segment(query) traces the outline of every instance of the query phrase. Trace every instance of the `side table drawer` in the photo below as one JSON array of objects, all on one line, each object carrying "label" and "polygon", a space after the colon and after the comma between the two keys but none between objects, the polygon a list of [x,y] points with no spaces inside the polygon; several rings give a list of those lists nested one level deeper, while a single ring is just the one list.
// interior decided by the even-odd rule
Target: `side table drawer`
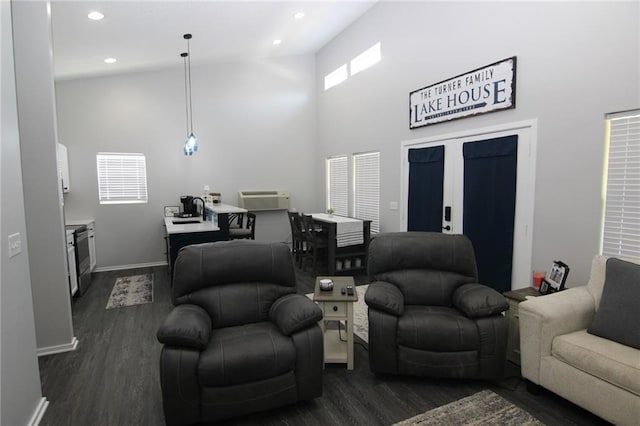
[{"label": "side table drawer", "polygon": [[347,302],[323,302],[323,307],[322,307],[324,315],[324,319],[329,319],[333,318],[340,319],[344,319],[347,314]]}]

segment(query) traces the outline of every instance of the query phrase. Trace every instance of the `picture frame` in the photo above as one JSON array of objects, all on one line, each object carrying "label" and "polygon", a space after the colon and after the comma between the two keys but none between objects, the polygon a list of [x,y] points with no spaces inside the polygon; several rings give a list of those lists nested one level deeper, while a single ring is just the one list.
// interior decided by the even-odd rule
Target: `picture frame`
[{"label": "picture frame", "polygon": [[165,206],[164,209],[164,216],[167,217],[174,217],[175,214],[180,212],[180,207],[178,206]]},{"label": "picture frame", "polygon": [[550,287],[548,281],[545,280],[547,279],[543,279],[539,289],[539,292],[543,295],[549,294],[549,289]]},{"label": "picture frame", "polygon": [[543,280],[540,287],[539,292],[544,295],[564,290],[566,280],[570,269],[568,265],[561,261],[557,260],[553,262],[548,274]]}]

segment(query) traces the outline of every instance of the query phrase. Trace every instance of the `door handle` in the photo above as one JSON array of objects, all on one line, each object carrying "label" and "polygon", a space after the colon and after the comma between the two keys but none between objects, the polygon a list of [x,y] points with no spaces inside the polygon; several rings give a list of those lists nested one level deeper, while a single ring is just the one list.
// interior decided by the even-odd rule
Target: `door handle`
[{"label": "door handle", "polygon": [[451,220],[451,206],[445,206],[444,216],[444,220],[448,222],[452,221]]},{"label": "door handle", "polygon": [[449,225],[447,225],[441,229],[448,231],[452,230],[451,229],[451,226]]}]

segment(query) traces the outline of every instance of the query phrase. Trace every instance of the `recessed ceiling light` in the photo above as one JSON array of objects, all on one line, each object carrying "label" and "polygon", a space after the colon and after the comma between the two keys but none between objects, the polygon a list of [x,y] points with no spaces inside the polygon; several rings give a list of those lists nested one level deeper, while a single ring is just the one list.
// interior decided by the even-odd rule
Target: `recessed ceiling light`
[{"label": "recessed ceiling light", "polygon": [[298,12],[296,12],[293,16],[294,19],[298,20],[304,18],[305,15],[304,12],[300,11]]},{"label": "recessed ceiling light", "polygon": [[103,13],[97,11],[93,11],[88,14],[88,18],[92,20],[100,20],[104,18],[104,14],[101,14]]},{"label": "recessed ceiling light", "polygon": [[282,40],[280,39],[276,39],[273,41],[273,45],[280,45],[282,42]]},{"label": "recessed ceiling light", "polygon": [[108,64],[112,64],[118,61],[117,60],[116,58],[110,58],[112,57],[104,59],[104,62]]}]

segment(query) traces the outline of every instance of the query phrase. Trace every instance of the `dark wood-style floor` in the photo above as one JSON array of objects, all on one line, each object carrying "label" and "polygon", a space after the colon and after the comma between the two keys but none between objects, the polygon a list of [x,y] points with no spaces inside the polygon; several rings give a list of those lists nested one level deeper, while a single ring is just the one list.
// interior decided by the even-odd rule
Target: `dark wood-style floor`
[{"label": "dark wood-style floor", "polygon": [[[43,395],[51,402],[40,424],[53,426],[72,425],[84,426],[149,425],[164,425],[158,370],[161,347],[155,337],[156,330],[172,307],[170,300],[170,281],[166,267],[95,273],[89,292],[73,301],[73,319],[75,334],[80,342],[76,351],[39,358]],[[475,381],[383,376],[376,376],[369,371],[367,347],[360,341],[355,346],[355,370],[347,371],[343,365],[327,365],[324,377],[324,392],[321,398],[266,412],[247,416],[224,423],[245,425],[389,425],[488,388],[529,412],[548,425],[594,425],[606,423],[591,414],[547,391],[535,396],[528,393],[515,368],[511,365],[514,375],[498,384]],[[106,310],[107,302],[116,277],[154,272],[154,303]],[[298,271],[298,293],[312,292],[314,279],[311,274]],[[357,284],[366,283],[366,277],[356,277]]]}]

